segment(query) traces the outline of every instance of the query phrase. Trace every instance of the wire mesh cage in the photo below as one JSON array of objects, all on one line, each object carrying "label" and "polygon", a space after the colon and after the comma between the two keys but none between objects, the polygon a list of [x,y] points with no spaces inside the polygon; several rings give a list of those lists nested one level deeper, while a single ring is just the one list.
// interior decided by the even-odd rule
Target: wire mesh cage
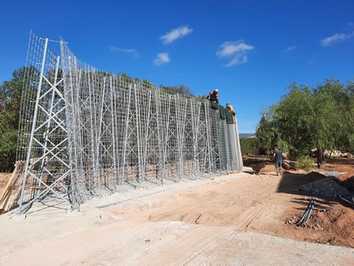
[{"label": "wire mesh cage", "polygon": [[[131,78],[125,75],[117,75],[101,71],[81,62],[70,50],[66,42],[52,44],[49,40],[30,35],[26,74],[26,85],[23,89],[17,159],[26,162],[20,204],[28,204],[46,197],[67,199],[74,207],[92,197],[116,191],[122,184],[135,184],[146,182],[160,184],[167,180],[179,181],[184,178],[195,178],[229,170],[227,133],[224,129],[225,121],[221,119],[218,109],[210,108],[208,99],[176,94],[158,88],[147,82]],[[56,49],[52,50],[51,45],[59,46],[60,50]]]}]

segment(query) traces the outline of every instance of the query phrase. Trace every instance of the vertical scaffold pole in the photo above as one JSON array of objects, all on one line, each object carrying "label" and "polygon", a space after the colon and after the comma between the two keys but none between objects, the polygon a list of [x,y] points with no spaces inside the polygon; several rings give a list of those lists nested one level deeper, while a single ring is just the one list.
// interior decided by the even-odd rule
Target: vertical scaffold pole
[{"label": "vertical scaffold pole", "polygon": [[158,148],[157,146],[158,151],[157,166],[157,171],[158,175],[157,178],[160,179],[160,182],[162,185],[163,181],[163,176],[161,173],[162,164],[163,152],[161,137],[161,133],[160,131],[161,127],[160,122],[160,95],[159,91],[155,91],[155,104],[156,116],[157,136],[157,140]]},{"label": "vertical scaffold pole", "polygon": [[[110,90],[111,102],[110,100],[111,106],[111,120],[112,118],[111,124],[112,142],[112,146],[113,152],[112,150],[113,160],[113,167],[114,169],[113,174],[117,182],[118,180],[117,165],[117,161],[116,154],[117,156],[116,149],[116,142],[115,123],[115,112],[114,103],[116,100],[115,94],[113,86],[113,77],[110,77]],[[118,182],[115,183],[118,185]]]},{"label": "vertical scaffold pole", "polygon": [[39,104],[39,100],[41,93],[42,86],[46,60],[48,44],[48,39],[47,37],[44,41],[44,47],[41,65],[41,70],[39,78],[39,81],[37,89],[36,101],[35,106],[31,131],[30,137],[26,159],[24,176],[23,181],[21,187],[20,203],[19,205],[20,209],[21,209],[24,202],[24,193],[28,175],[29,173],[29,167],[32,149],[32,146],[34,134],[36,126],[36,121],[38,113]]},{"label": "vertical scaffold pole", "polygon": [[206,146],[207,150],[208,162],[208,169],[210,174],[211,172],[212,163],[211,156],[212,150],[211,135],[210,137],[211,131],[211,124],[209,118],[209,112],[210,108],[209,105],[209,101],[208,101],[204,103],[205,113],[206,132],[207,136]]},{"label": "vertical scaffold pole", "polygon": [[[54,80],[52,88],[51,100],[50,105],[49,116],[52,117],[53,115],[53,107],[54,103],[55,93],[54,87],[57,86],[57,81],[59,69],[60,57],[58,56],[56,61],[55,72]],[[50,118],[47,124],[47,129],[44,135],[45,136],[44,147],[44,153],[47,154],[47,148],[49,133],[52,120]],[[46,162],[48,158],[46,156],[42,161],[40,170],[41,172],[40,179],[42,182],[43,174],[43,169],[45,166]],[[39,184],[39,190],[42,185],[41,181]]]},{"label": "vertical scaffold pole", "polygon": [[150,130],[149,126],[150,126],[151,107],[151,100],[152,96],[151,91],[148,91],[148,98],[147,117],[145,125],[144,145],[143,154],[143,169],[142,169],[144,176],[143,175],[144,180],[146,177],[147,165],[148,159],[147,161],[148,151],[148,139]]},{"label": "vertical scaffold pole", "polygon": [[130,109],[131,99],[132,86],[130,85],[129,84],[128,91],[128,97],[126,113],[125,125],[125,129],[123,143],[123,166],[122,164],[123,169],[122,174],[124,178],[126,173],[127,176],[129,174],[125,172],[127,167],[126,164],[127,148],[128,142],[129,124]]},{"label": "vertical scaffold pole", "polygon": [[140,114],[140,104],[138,103],[137,86],[138,85],[134,84],[134,91],[135,109],[135,113],[136,123],[135,121],[136,127],[136,133],[137,153],[137,168],[138,166],[137,172],[138,170],[137,177],[137,181],[139,182],[143,181],[141,179],[141,146],[140,121],[141,123]]}]

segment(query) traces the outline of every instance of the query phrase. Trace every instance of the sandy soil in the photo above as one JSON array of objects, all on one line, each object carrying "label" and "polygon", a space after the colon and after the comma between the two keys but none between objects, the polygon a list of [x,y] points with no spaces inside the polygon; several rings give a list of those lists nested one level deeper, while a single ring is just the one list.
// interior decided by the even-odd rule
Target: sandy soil
[{"label": "sandy soil", "polygon": [[324,224],[317,228],[311,226],[304,228],[290,226],[287,222],[290,217],[301,216],[308,202],[309,195],[304,195],[297,189],[302,185],[325,177],[321,175],[311,175],[287,174],[283,176],[253,175],[233,180],[208,184],[185,191],[179,192],[162,199],[148,208],[142,208],[138,214],[134,208],[109,208],[109,211],[115,215],[124,215],[133,220],[146,221],[180,221],[185,223],[224,226],[231,226],[243,231],[255,231],[268,234],[296,239],[354,247],[354,211],[333,201],[317,200],[317,206],[330,216],[317,217]]},{"label": "sandy soil", "polygon": [[[300,227],[295,226],[287,227],[278,234],[292,238],[320,243],[326,243],[334,245],[341,245],[354,247],[354,213],[353,208],[344,206],[342,201],[338,202],[337,198],[328,197],[316,198],[316,207],[312,216],[307,225]],[[288,217],[287,223],[299,220],[302,215],[304,210],[308,203],[307,198],[314,196],[311,194],[298,191],[299,186],[303,186],[312,182],[317,182],[327,179],[322,174],[326,173],[337,172],[341,175],[331,178],[340,185],[344,187],[354,195],[354,160],[350,159],[336,159],[323,164],[320,169],[312,169],[319,172],[311,172],[307,173],[302,170],[298,170],[285,172],[278,188],[278,192],[285,192],[298,195],[298,197],[293,197],[290,201],[286,212],[284,212],[284,217]],[[259,174],[275,174],[275,168],[271,162],[260,161],[258,168]],[[328,189],[326,186],[322,189]]]},{"label": "sandy soil", "polygon": [[[89,202],[83,206],[81,212],[70,212],[65,214],[62,210],[53,208],[31,213],[27,219],[17,216],[7,215],[0,217],[0,227],[2,231],[0,241],[0,265],[181,265],[256,265],[354,265],[354,249],[293,240],[302,239],[307,235],[307,240],[316,241],[319,231],[315,228],[300,228],[286,223],[289,217],[302,211],[307,196],[298,193],[298,186],[317,178],[312,176],[279,177],[270,175],[260,175],[236,174],[195,181],[187,181],[177,184],[125,192]],[[351,245],[343,234],[343,242],[329,242],[338,245]],[[332,211],[336,203],[327,204]],[[328,232],[323,229],[320,234],[322,236]],[[343,209],[350,214],[351,209]]]}]

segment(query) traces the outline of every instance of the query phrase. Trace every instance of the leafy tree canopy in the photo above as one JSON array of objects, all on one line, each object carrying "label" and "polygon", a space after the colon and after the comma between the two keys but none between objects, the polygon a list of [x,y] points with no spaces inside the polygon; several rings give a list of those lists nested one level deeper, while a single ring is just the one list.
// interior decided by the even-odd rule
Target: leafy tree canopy
[{"label": "leafy tree canopy", "polygon": [[276,144],[284,150],[288,149],[293,156],[307,155],[314,149],[324,150],[326,149],[331,150],[335,149],[354,152],[354,84],[352,81],[346,86],[335,80],[328,80],[315,88],[293,84],[290,87],[288,94],[283,97],[280,101],[263,114],[257,129],[257,137],[259,149],[268,152],[272,150]]},{"label": "leafy tree canopy", "polygon": [[17,133],[19,121],[19,114],[21,98],[21,94],[23,87],[23,83],[24,81],[23,76],[27,68],[20,68],[14,72],[11,80],[3,82],[0,86],[0,155],[0,171],[9,171],[13,169],[16,155],[16,151]]}]

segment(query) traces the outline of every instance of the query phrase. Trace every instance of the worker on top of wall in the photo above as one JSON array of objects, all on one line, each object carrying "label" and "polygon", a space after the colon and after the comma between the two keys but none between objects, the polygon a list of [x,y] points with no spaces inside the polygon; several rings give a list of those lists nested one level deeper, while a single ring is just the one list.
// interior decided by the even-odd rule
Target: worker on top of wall
[{"label": "worker on top of wall", "polygon": [[226,119],[226,112],[227,112],[225,107],[221,105],[219,105],[219,117],[221,121],[227,120]]},{"label": "worker on top of wall", "polygon": [[213,90],[209,92],[208,97],[207,97],[210,102],[210,107],[214,109],[218,109],[219,99],[219,93],[218,89],[213,89]]},{"label": "worker on top of wall", "polygon": [[227,124],[235,124],[236,122],[235,118],[236,114],[234,109],[232,105],[229,103],[227,103],[226,106],[226,120]]},{"label": "worker on top of wall", "polygon": [[226,112],[226,124],[224,125],[225,129],[225,140],[226,150],[228,151],[227,158],[227,169],[235,171],[241,171],[243,166],[241,150],[240,146],[239,135],[236,117],[236,113],[232,105],[228,103],[225,108]]}]

